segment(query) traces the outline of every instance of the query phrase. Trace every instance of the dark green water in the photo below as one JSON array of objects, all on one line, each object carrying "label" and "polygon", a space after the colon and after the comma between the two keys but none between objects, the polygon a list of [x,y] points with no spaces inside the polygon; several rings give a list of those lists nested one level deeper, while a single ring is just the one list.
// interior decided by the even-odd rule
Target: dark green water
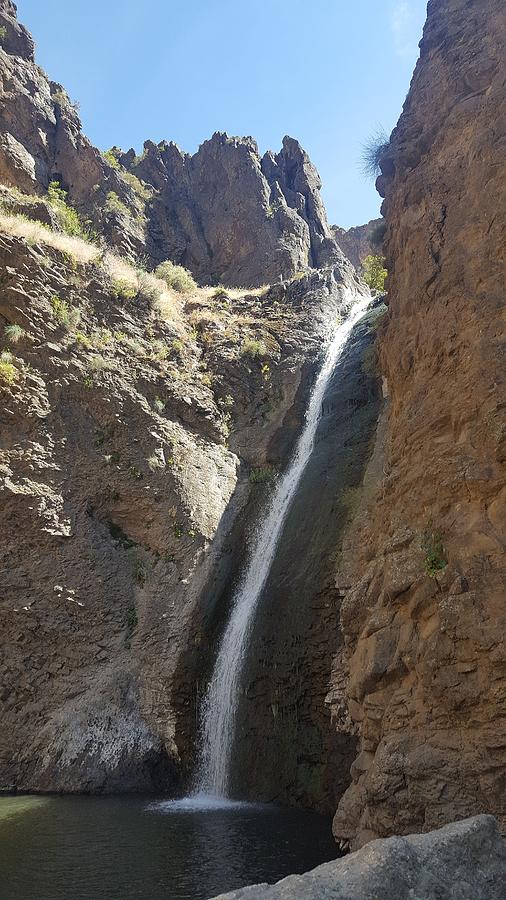
[{"label": "dark green water", "polygon": [[339,855],[331,834],[329,819],[314,814],[269,806],[243,806],[226,809],[190,810],[168,808],[139,797],[20,797],[0,797],[0,900],[174,900],[205,900],[221,892],[259,881],[272,882],[293,872],[302,872]]}]

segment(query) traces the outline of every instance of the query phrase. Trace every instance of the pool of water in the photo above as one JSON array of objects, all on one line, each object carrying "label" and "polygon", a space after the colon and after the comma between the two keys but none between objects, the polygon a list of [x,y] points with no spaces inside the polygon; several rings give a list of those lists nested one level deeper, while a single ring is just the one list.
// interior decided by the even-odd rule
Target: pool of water
[{"label": "pool of water", "polygon": [[205,900],[219,893],[259,881],[273,882],[292,872],[302,872],[339,855],[331,834],[330,819],[312,813],[265,805],[232,804],[225,806],[212,802],[180,803],[139,797],[60,797],[17,796],[0,798],[0,900]]}]

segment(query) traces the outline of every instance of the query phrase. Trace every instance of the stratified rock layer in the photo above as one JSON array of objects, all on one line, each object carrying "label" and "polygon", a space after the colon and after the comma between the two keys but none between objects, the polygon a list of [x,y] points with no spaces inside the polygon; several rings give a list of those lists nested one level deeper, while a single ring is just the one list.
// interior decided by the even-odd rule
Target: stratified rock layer
[{"label": "stratified rock layer", "polygon": [[336,659],[337,671],[348,659],[350,710],[360,734],[360,752],[352,767],[353,782],[339,806],[334,825],[335,834],[357,846],[374,837],[431,828],[477,811],[491,812],[506,822],[506,564],[505,410],[504,357],[506,130],[505,62],[506,12],[503,0],[440,0],[430,3],[420,57],[402,115],[383,158],[378,186],[385,198],[389,309],[380,340],[380,361],[388,396],[368,476],[362,510],[345,543],[337,586],[345,593],[340,614],[347,650]]},{"label": "stratified rock layer", "polygon": [[439,900],[450,897],[454,900],[503,900],[506,877],[506,848],[493,817],[483,815],[444,827],[429,834],[413,835],[406,838],[398,837],[374,841],[361,850],[334,862],[326,863],[303,875],[292,875],[273,885],[262,884],[248,887],[222,895],[214,900],[309,900],[391,900]]}]

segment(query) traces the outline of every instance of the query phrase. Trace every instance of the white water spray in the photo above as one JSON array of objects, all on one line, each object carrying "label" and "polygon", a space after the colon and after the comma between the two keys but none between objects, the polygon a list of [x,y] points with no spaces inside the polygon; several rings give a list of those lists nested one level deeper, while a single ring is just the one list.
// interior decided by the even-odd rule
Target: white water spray
[{"label": "white water spray", "polygon": [[200,759],[196,777],[196,791],[192,799],[197,806],[210,798],[228,798],[231,756],[233,744],[241,676],[248,641],[257,605],[268,576],[287,514],[304,470],[311,454],[325,391],[335,365],[355,324],[362,317],[372,299],[360,297],[353,307],[348,318],[338,329],[328,349],[320,372],[314,385],[305,418],[304,429],[298,441],[289,467],[276,486],[270,504],[262,521],[257,528],[250,552],[246,570],[233,599],[231,615],[222,639],[209,688],[205,699]]}]

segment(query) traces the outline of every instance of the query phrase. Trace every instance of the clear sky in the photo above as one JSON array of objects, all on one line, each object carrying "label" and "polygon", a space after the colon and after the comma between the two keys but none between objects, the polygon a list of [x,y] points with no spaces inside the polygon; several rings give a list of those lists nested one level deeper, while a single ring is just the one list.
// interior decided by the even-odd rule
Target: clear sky
[{"label": "clear sky", "polygon": [[285,133],[299,139],[320,172],[330,222],[349,227],[377,216],[380,202],[373,185],[360,172],[361,147],[381,125],[389,133],[400,114],[416,59],[426,10],[426,0],[192,0],[17,0],[19,18],[31,31],[37,43],[37,59],[53,80],[61,82],[80,106],[84,132],[102,150],[114,145],[141,150],[144,139],[173,140],[190,153],[215,131],[254,135],[262,151],[279,149]]}]

